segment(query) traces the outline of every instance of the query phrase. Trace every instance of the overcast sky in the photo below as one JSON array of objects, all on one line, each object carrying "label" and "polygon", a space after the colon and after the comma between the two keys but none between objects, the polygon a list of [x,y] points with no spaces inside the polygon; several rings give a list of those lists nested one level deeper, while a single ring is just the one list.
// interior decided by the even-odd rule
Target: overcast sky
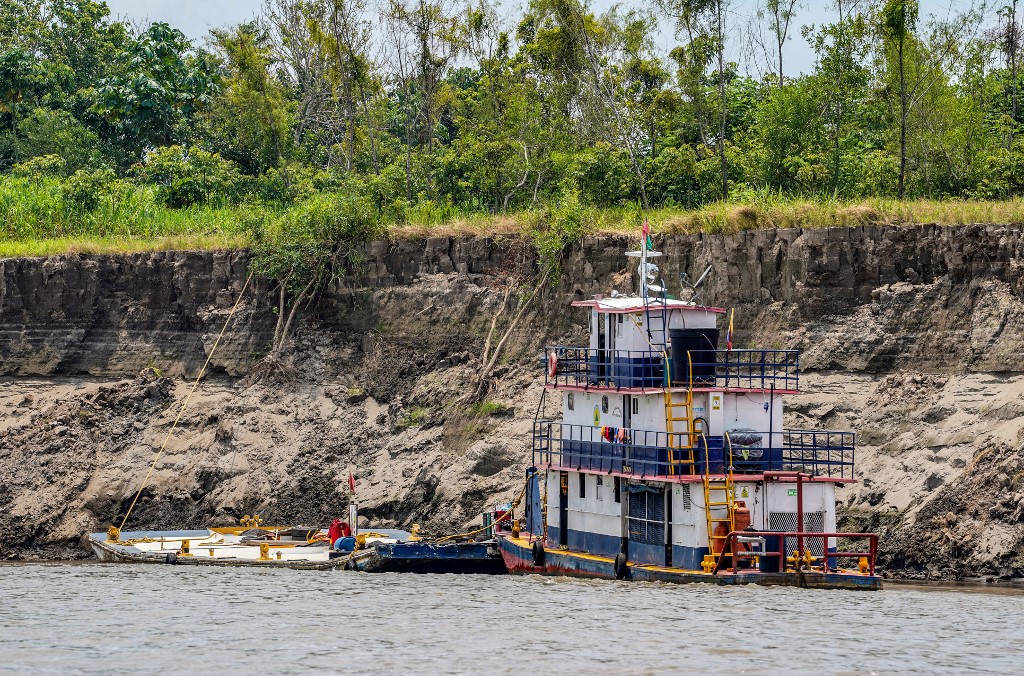
[{"label": "overcast sky", "polygon": [[[184,32],[188,36],[201,42],[211,28],[223,27],[250,20],[259,13],[264,4],[263,0],[105,0],[114,16],[136,21],[165,21]],[[798,11],[790,40],[784,53],[787,72],[809,71],[812,67],[814,59],[813,53],[800,34],[801,25],[826,23],[836,20],[832,0],[800,0],[801,7]],[[731,29],[729,33],[733,40],[730,51],[735,52],[732,58],[739,61],[740,52],[737,38],[756,11],[758,0],[732,0],[731,5]],[[950,12],[951,2],[954,10],[970,6],[973,0],[920,0],[922,18],[930,14],[945,16]],[[502,13],[517,17],[524,3],[517,0],[507,0],[503,4]],[[671,27],[667,25],[659,38],[659,46],[666,52],[674,41]],[[602,11],[615,4],[612,0],[592,0],[591,5],[597,11]],[[651,3],[635,1],[619,3],[625,6],[643,6]],[[743,63],[745,70],[757,70],[757,64]],[[989,10],[989,23],[994,22],[993,10]]]}]

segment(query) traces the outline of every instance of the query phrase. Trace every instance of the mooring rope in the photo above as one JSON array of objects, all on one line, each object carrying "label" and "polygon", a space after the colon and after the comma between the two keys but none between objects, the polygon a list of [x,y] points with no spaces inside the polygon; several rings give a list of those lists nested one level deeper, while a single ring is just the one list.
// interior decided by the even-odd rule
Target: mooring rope
[{"label": "mooring rope", "polygon": [[143,491],[148,484],[157,463],[164,453],[172,434],[188,406],[192,397],[207,369],[222,338],[236,311],[254,274],[250,273],[243,286],[235,303],[231,309],[220,332],[191,388],[152,462],[142,483],[117,530],[118,537]]}]

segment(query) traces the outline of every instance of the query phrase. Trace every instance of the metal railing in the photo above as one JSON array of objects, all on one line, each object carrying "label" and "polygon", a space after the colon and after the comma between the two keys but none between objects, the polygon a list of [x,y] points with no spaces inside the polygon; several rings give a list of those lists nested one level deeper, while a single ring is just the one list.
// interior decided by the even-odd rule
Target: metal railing
[{"label": "metal railing", "polygon": [[[727,460],[731,458],[733,471],[742,474],[758,474],[768,471],[799,471],[815,476],[852,479],[854,471],[854,432],[785,429],[774,434],[753,434],[768,441],[746,446],[737,443],[735,434],[731,435],[731,455],[726,452],[726,441],[724,436],[704,436],[699,433],[657,431],[569,424],[557,420],[539,419],[533,422],[533,463],[589,471],[613,472],[645,478],[655,476],[717,474],[724,473]],[[776,446],[772,437],[781,443]]]},{"label": "metal railing", "polygon": [[[563,386],[621,388],[658,388],[667,386],[665,353],[652,350],[610,350],[576,346],[547,346],[542,360],[546,385]],[[799,390],[799,352],[794,350],[706,350],[693,352],[672,359],[670,366],[673,386],[692,387],[724,387]]]},{"label": "metal railing", "polygon": [[783,470],[804,472],[816,476],[849,479],[853,478],[855,454],[855,433],[846,431],[783,429],[782,460]]},{"label": "metal railing", "polygon": [[[865,559],[863,573],[873,576],[875,572],[878,544],[878,535],[871,533],[850,533],[840,532],[822,533],[802,531],[733,531],[728,536],[728,558],[731,558],[731,571],[736,572],[740,561],[758,558],[778,558],[777,572],[804,569],[814,569],[816,563],[821,563],[817,567],[823,572],[832,571],[838,559]],[[829,551],[829,540],[836,540],[840,538],[851,540],[868,540],[868,551]],[[808,548],[804,546],[805,540],[821,539],[823,556],[819,557],[812,556]],[[785,549],[785,542],[797,541],[797,547],[791,555]],[[774,545],[768,545],[769,539]]]}]

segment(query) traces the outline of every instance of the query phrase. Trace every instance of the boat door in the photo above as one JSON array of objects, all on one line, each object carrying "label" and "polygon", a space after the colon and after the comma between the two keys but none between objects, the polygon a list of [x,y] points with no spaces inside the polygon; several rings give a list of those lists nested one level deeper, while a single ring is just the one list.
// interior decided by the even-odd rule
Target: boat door
[{"label": "boat door", "polygon": [[568,547],[568,472],[560,471],[559,510],[559,545],[563,547]]},{"label": "boat door", "polygon": [[607,321],[609,314],[597,313],[597,377],[599,385],[604,384],[609,376],[608,340]]}]

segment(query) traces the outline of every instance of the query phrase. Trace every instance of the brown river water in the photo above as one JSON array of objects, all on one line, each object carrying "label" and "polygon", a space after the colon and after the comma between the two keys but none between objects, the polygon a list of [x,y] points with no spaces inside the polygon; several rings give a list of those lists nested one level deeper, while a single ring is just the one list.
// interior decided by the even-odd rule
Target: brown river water
[{"label": "brown river water", "polygon": [[612,673],[1024,673],[1024,593],[889,585],[882,593],[593,581],[537,577],[431,576],[131,565],[24,564],[0,567],[0,673],[171,673],[255,674],[320,672],[447,673]]}]

